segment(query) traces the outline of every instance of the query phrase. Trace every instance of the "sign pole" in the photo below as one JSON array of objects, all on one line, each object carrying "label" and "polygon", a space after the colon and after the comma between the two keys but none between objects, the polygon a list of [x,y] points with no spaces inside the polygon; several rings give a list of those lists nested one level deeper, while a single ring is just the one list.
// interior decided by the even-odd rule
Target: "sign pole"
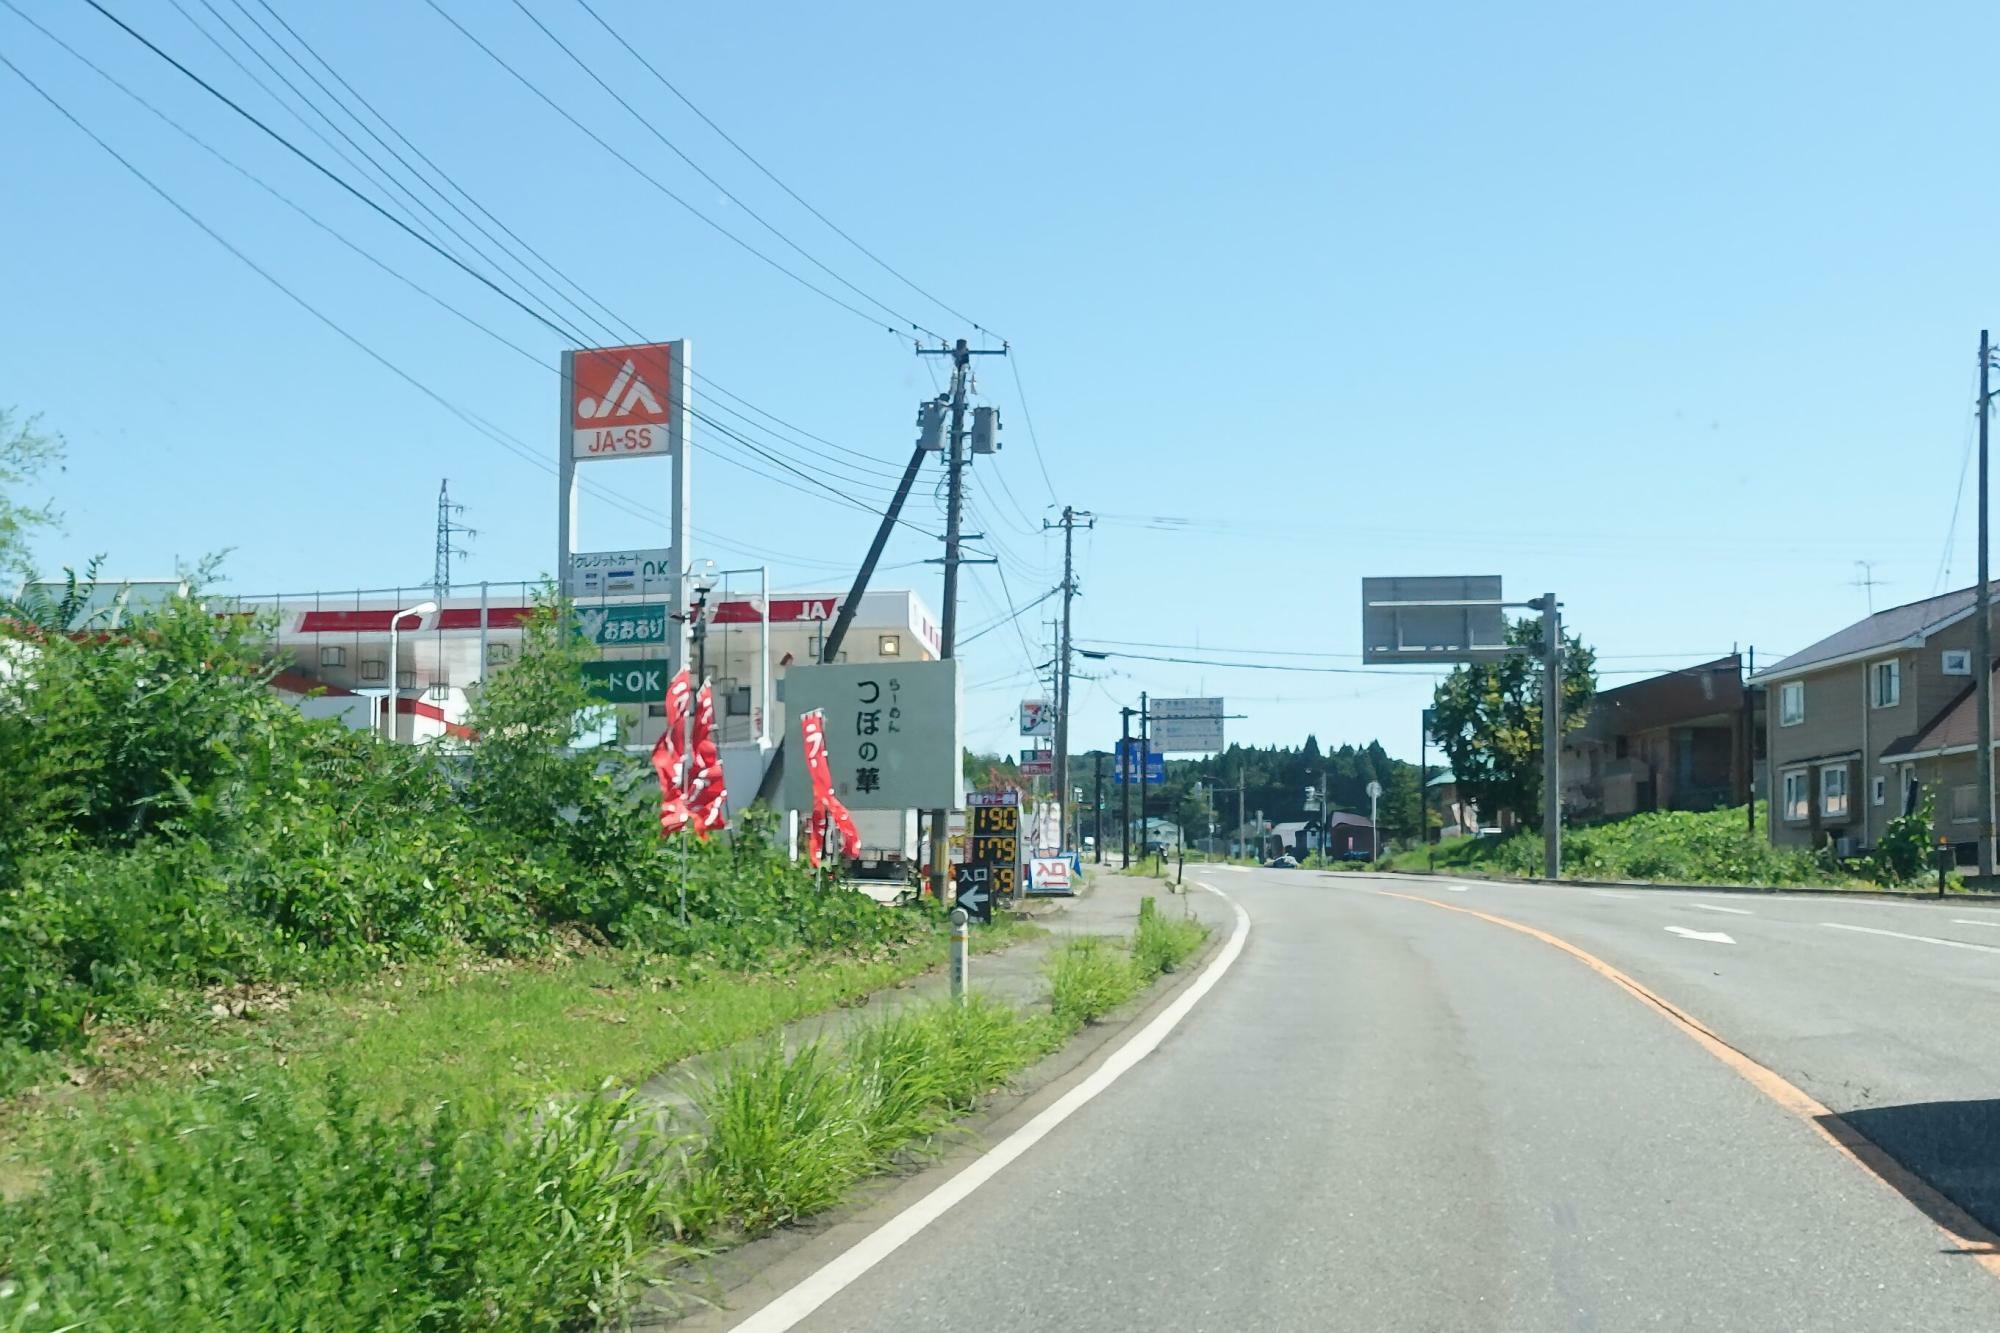
[{"label": "sign pole", "polygon": [[951,931],[950,958],[950,996],[954,1003],[962,1004],[966,1001],[969,961],[969,914],[964,908],[954,907],[950,914]]},{"label": "sign pole", "polygon": [[1543,808],[1544,878],[1559,879],[1561,872],[1561,800],[1560,745],[1562,709],[1562,643],[1559,605],[1555,594],[1547,593],[1540,599],[1543,627],[1544,680],[1543,699],[1544,800]]}]

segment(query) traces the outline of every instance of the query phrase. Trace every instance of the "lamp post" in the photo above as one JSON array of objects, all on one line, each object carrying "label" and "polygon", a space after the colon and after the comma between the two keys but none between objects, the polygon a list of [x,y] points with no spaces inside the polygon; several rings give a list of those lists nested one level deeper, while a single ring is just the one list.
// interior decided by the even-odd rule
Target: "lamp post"
[{"label": "lamp post", "polygon": [[438,606],[435,601],[427,600],[393,613],[389,628],[388,677],[384,701],[385,731],[387,740],[393,743],[397,740],[395,704],[399,696],[398,628],[402,619],[409,616],[421,617],[437,612]]}]

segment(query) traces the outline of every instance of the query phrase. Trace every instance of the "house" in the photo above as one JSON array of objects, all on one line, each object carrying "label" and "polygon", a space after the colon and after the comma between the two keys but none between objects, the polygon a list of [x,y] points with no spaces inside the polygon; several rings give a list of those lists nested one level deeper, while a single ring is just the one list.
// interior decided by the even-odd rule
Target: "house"
[{"label": "house", "polygon": [[1151,848],[1156,844],[1163,847],[1170,853],[1178,850],[1182,843],[1182,831],[1178,825],[1162,817],[1149,817],[1140,822],[1141,838],[1140,845],[1144,848]]},{"label": "house", "polygon": [[1474,835],[1478,830],[1480,815],[1469,800],[1460,793],[1455,775],[1449,770],[1434,775],[1426,784],[1426,798],[1429,810],[1438,816],[1441,822],[1436,835],[1438,840]]},{"label": "house", "polygon": [[1656,810],[1704,811],[1747,802],[1753,789],[1756,744],[1745,744],[1754,729],[1753,712],[1763,691],[1744,689],[1741,656],[1734,654],[1597,693],[1585,722],[1563,741],[1564,807],[1570,818],[1588,822]]},{"label": "house", "polygon": [[1953,843],[1965,859],[1976,859],[1977,797],[1973,790],[1975,719],[1972,715],[1975,589],[1969,587],[1875,613],[1755,674],[1751,684],[1767,688],[1770,700],[1764,727],[1772,789],[1770,837],[1778,846],[1829,846],[1842,855],[1872,848],[1890,820],[1910,808],[1921,788],[1937,793],[1937,832]]}]

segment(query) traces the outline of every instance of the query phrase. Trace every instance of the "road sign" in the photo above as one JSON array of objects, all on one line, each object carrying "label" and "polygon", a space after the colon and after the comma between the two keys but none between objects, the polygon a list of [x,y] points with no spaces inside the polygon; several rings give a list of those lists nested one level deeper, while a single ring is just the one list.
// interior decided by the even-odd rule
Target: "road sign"
[{"label": "road sign", "polygon": [[[976,870],[981,873],[986,891],[991,898],[1012,897],[1018,885],[1021,861],[1021,812],[1018,792],[999,793],[999,803],[980,802],[968,810],[965,865],[961,870]],[[990,919],[990,901],[986,916],[980,919]]]},{"label": "road sign", "polygon": [[1363,624],[1362,657],[1364,663],[1449,663],[1491,661],[1508,656],[1501,576],[1363,578],[1362,582]]},{"label": "road sign", "polygon": [[662,645],[668,642],[669,608],[663,603],[632,603],[576,606],[575,615],[580,632],[600,646]]},{"label": "road sign", "polygon": [[1384,789],[1379,781],[1371,780],[1366,787],[1366,794],[1372,800],[1380,799]]},{"label": "road sign", "polygon": [[[1127,743],[1122,740],[1114,743],[1113,782],[1122,786],[1127,780],[1127,771],[1130,770],[1130,781],[1137,783],[1140,779],[1138,741],[1129,742],[1130,761],[1126,761]],[[1149,785],[1165,784],[1164,756],[1159,749],[1154,748],[1146,755],[1144,780]]]},{"label": "road sign", "polygon": [[1033,895],[1072,893],[1070,861],[1059,856],[1033,858],[1030,863],[1029,893]]},{"label": "road sign", "polygon": [[577,350],[573,355],[570,419],[571,456],[579,461],[671,455],[679,441],[674,439],[672,401],[679,396],[679,379],[674,362],[674,343]]},{"label": "road sign", "polygon": [[[958,661],[893,661],[874,663],[794,665],[785,673],[785,712],[795,718],[815,708],[825,709],[827,756],[837,796],[852,810],[960,809],[964,791]],[[784,808],[811,809],[810,781],[803,764],[785,765]]]},{"label": "road sign", "polygon": [[1021,736],[1043,737],[1052,736],[1054,729],[1054,707],[1046,701],[1025,700],[1020,703],[1020,732]]},{"label": "road sign", "polygon": [[1024,749],[1019,752],[1020,756],[1018,769],[1023,777],[1041,776],[1051,776],[1053,772],[1053,751],[1048,749]]},{"label": "road sign", "polygon": [[1221,751],[1224,747],[1224,699],[1219,697],[1195,697],[1191,698],[1154,698],[1148,705],[1151,744],[1159,751],[1176,753]]},{"label": "road sign", "polygon": [[637,550],[577,553],[571,557],[570,595],[579,601],[626,594],[665,595],[672,593],[675,582],[671,552],[667,547]]},{"label": "road sign", "polygon": [[585,679],[595,687],[595,692],[610,703],[664,702],[667,683],[674,672],[670,659],[585,662],[583,669]]},{"label": "road sign", "polygon": [[973,919],[988,923],[992,920],[992,898],[989,866],[969,864],[956,867],[954,906],[964,909]]}]

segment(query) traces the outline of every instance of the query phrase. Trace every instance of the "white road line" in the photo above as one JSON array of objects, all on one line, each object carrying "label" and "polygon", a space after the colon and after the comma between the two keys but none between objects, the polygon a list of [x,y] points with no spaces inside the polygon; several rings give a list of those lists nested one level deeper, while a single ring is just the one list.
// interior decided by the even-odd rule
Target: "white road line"
[{"label": "white road line", "polygon": [[1590,890],[1592,895],[1605,898],[1627,900],[1637,897],[1639,895],[1602,890]]},{"label": "white road line", "polygon": [[1462,884],[1448,884],[1441,886],[1448,891],[1464,893],[1469,891],[1470,886]]},{"label": "white road line", "polygon": [[1687,939],[1732,945],[1736,943],[1731,936],[1722,932],[1704,932],[1678,926],[1666,926],[1665,930]]},{"label": "white road line", "polygon": [[1208,869],[1223,871],[1233,873],[1250,873],[1250,868],[1232,865],[1219,865],[1210,867]]},{"label": "white road line", "polygon": [[1823,927],[1929,943],[1955,948],[2000,953],[2000,947],[1934,937],[1841,923],[1821,922]]},{"label": "white road line", "polygon": [[1750,910],[1698,902],[1693,902],[1686,905],[1699,909],[1713,912],[1743,915],[1755,915]]},{"label": "white road line", "polygon": [[2000,928],[2000,921],[1965,919],[1953,918],[1952,923],[1957,924],[1972,925],[1993,928]]},{"label": "white road line", "polygon": [[739,1333],[784,1333],[867,1272],[1011,1163],[1159,1046],[1241,955],[1251,923],[1244,909],[1212,886],[1199,882],[1200,887],[1228,901],[1236,916],[1231,938],[1199,978],[1166,1009],[1120,1047],[1085,1080],[922,1199],[915,1202],[738,1325]]}]

